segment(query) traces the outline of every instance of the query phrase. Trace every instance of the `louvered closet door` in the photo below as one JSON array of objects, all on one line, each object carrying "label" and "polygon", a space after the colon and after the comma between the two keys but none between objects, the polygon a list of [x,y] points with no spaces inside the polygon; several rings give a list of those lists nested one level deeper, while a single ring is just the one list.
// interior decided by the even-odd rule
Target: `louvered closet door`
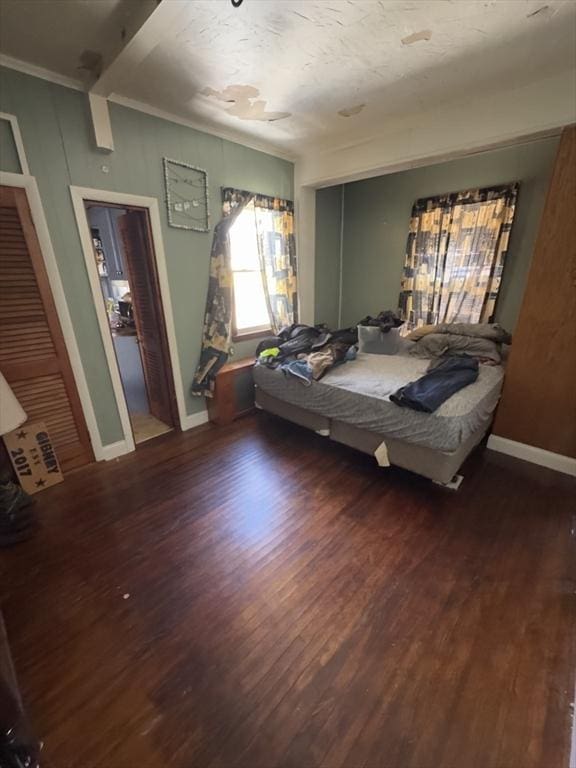
[{"label": "louvered closet door", "polygon": [[91,444],[57,314],[37,236],[31,217],[25,190],[11,187],[0,187],[0,368],[28,416],[30,422],[45,421],[64,472],[94,460]]},{"label": "louvered closet door", "polygon": [[148,242],[147,222],[144,213],[140,211],[131,211],[118,218],[118,227],[122,241],[134,311],[134,316],[151,414],[170,426],[174,425],[172,402],[171,372],[169,359],[167,353],[167,343],[158,287],[152,262],[153,257]]}]

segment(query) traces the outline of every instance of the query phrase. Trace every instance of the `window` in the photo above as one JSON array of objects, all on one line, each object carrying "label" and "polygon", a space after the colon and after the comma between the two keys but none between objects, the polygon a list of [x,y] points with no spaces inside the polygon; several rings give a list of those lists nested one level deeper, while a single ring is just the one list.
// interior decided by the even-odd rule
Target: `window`
[{"label": "window", "polygon": [[254,206],[251,202],[240,214],[232,226],[229,233],[234,297],[234,336],[241,336],[260,333],[270,330],[270,320],[263,286],[258,249],[256,219]]}]

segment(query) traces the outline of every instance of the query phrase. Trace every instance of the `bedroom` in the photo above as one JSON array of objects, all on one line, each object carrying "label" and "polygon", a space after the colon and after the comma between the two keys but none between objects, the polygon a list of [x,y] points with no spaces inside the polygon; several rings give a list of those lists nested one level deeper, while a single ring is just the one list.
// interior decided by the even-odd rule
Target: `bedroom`
[{"label": "bedroom", "polygon": [[[576,458],[574,233],[576,28],[573,4],[560,2],[435,3],[231,2],[2,2],[0,9],[0,145],[3,222],[1,369],[29,424],[45,423],[64,477],[19,511],[23,542],[7,546],[15,516],[3,520],[0,600],[9,646],[34,743],[45,742],[39,765],[438,766],[569,765],[574,698],[573,527]],[[431,340],[410,341],[406,324],[390,337],[360,320],[388,309],[397,315],[408,292],[407,244],[416,201],[458,209],[457,194],[485,194],[471,206],[489,205],[486,190],[508,191],[506,244],[501,208],[497,236],[476,250],[503,273],[482,295],[483,322],[498,323],[513,337],[510,345],[495,344],[506,365],[478,364],[478,379],[428,415],[386,401],[367,408],[364,426],[378,413],[379,427],[357,429],[358,405],[350,421],[334,417],[349,401],[335,379],[353,380],[365,360],[382,387],[381,365],[403,368],[395,390],[426,374],[431,358],[407,353]],[[161,348],[169,375],[175,429],[136,446],[85,213],[86,203],[144,211],[156,269],[154,296],[166,326]],[[309,386],[272,367],[253,367],[257,348],[291,321],[359,333],[356,358],[334,368]],[[439,418],[500,371],[504,386],[459,455],[440,435]],[[261,376],[277,376],[298,397],[277,417],[263,385],[253,392]],[[363,345],[375,329],[378,344],[394,340],[407,354],[371,354]],[[389,409],[411,426],[395,444]],[[434,453],[414,438],[432,424]],[[26,239],[28,263],[13,243],[15,227]],[[428,263],[420,237],[413,267]],[[390,466],[380,466],[374,454],[383,444]],[[10,399],[2,391],[2,432]],[[463,426],[444,417],[447,435]],[[403,317],[419,328],[429,319]],[[321,411],[304,407],[317,396]],[[446,487],[459,474],[459,490]]]}]

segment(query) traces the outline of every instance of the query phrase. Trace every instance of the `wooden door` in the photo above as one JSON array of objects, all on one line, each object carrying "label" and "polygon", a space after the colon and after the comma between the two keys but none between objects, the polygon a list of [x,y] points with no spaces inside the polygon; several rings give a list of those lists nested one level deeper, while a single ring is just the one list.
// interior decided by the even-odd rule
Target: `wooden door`
[{"label": "wooden door", "polygon": [[143,211],[131,210],[117,220],[124,251],[136,327],[150,410],[151,414],[170,426],[175,424],[174,402],[171,367],[168,352],[168,347],[158,283],[146,213]]},{"label": "wooden door", "polygon": [[576,127],[568,127],[563,132],[540,226],[518,322],[514,336],[503,391],[494,426],[493,434],[576,459]]},{"label": "wooden door", "polygon": [[26,413],[30,422],[45,422],[64,472],[93,461],[94,457],[89,436],[36,232],[32,221],[25,189],[0,186],[0,368]]}]

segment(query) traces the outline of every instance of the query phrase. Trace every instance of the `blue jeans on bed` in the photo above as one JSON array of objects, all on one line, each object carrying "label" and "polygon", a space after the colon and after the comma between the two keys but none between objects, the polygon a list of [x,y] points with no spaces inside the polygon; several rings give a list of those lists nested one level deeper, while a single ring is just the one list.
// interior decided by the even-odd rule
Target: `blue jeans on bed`
[{"label": "blue jeans on bed", "polygon": [[476,381],[479,374],[479,364],[476,359],[468,357],[449,357],[441,360],[438,364],[419,379],[401,388],[390,396],[390,400],[401,407],[407,407],[419,411],[431,413],[438,409],[444,402],[461,389]]}]

